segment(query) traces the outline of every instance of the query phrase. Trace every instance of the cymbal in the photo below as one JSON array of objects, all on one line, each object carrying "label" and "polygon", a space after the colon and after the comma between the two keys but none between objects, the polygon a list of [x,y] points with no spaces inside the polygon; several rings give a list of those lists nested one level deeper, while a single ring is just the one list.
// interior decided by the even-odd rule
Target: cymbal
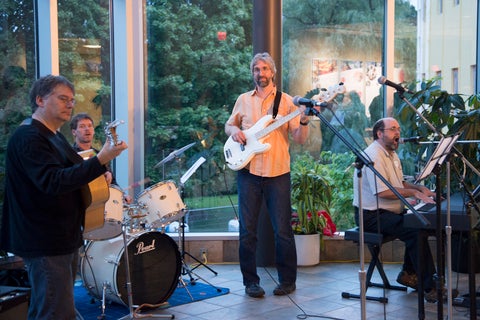
[{"label": "cymbal", "polygon": [[177,150],[175,150],[172,152],[166,157],[155,165],[154,168],[156,168],[167,162],[168,162],[181,155],[188,149],[195,145],[197,143],[195,142],[192,143],[187,145]]}]

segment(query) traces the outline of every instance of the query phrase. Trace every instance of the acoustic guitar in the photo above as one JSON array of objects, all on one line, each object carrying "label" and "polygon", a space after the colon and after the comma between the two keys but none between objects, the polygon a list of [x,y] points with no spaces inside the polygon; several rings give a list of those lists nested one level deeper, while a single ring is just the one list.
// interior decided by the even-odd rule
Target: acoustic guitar
[{"label": "acoustic guitar", "polygon": [[[105,222],[105,205],[110,196],[109,187],[103,174],[95,179],[88,183],[88,187],[83,191],[83,200],[86,207],[84,226],[84,234],[85,238],[88,238],[88,233],[100,228],[102,228]],[[108,141],[113,145],[118,145],[118,136],[116,132],[116,127],[120,124],[125,122],[122,120],[115,120],[106,126],[104,130]],[[93,149],[77,152],[85,160],[86,160],[96,155],[96,153]]]},{"label": "acoustic guitar", "polygon": [[[285,116],[273,119],[271,115],[266,115],[261,118],[251,127],[243,131],[246,138],[246,143],[242,144],[234,141],[232,137],[229,137],[224,146],[224,156],[228,167],[234,171],[238,171],[246,166],[256,154],[260,154],[269,150],[271,146],[271,144],[261,142],[268,134],[280,127],[287,122],[298,116],[302,113],[301,109],[298,109]],[[326,89],[321,91],[319,97],[319,102],[331,102],[338,94],[346,92],[343,83],[341,83],[327,91]]]}]

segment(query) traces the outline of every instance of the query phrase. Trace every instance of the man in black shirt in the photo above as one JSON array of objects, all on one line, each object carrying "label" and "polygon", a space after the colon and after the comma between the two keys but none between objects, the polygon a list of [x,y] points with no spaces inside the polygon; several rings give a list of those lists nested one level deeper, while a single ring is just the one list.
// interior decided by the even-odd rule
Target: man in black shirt
[{"label": "man in black shirt", "polygon": [[78,260],[78,250],[83,244],[83,226],[85,222],[85,213],[90,204],[84,195],[89,192],[88,183],[101,176],[107,171],[106,165],[128,147],[124,141],[114,145],[107,141],[97,155],[85,161],[76,153],[59,130],[64,123],[70,120],[75,102],[75,93],[73,83],[61,76],[48,75],[40,78],[33,85],[30,92],[30,100],[33,114],[20,125],[9,141],[6,156],[5,194],[0,237],[0,249],[13,253],[23,258],[31,287],[31,297],[28,314],[28,319],[75,319],[75,312],[73,288]]}]

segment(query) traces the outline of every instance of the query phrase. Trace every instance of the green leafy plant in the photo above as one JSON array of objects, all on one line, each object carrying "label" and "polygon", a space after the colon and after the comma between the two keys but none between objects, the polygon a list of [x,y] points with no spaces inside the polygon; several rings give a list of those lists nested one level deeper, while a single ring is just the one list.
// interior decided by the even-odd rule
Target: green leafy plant
[{"label": "green leafy plant", "polygon": [[307,155],[302,159],[300,159],[293,164],[292,179],[292,204],[293,208],[292,221],[292,227],[295,234],[308,234],[323,233],[323,229],[327,226],[327,222],[325,214],[328,213],[332,196],[332,190],[328,182],[320,173],[320,168],[318,164],[311,162]]},{"label": "green leafy plant", "polygon": [[[438,84],[439,78],[435,78],[423,81],[419,85],[419,89],[411,96],[406,97],[428,122],[434,126],[434,130],[409,106],[405,103],[399,104],[396,116],[402,127],[402,134],[406,136],[416,135],[437,140],[436,131],[445,136],[460,133],[459,140],[467,141],[476,141],[480,135],[480,95],[471,95],[465,99],[461,94],[452,94],[442,89]],[[452,191],[458,191],[461,184],[472,189],[480,182],[480,178],[472,168],[463,171],[466,159],[475,169],[480,167],[478,148],[477,143],[466,143],[462,144],[456,143],[455,152],[460,152],[461,156],[450,158],[453,168],[461,168],[461,174],[451,175]],[[404,173],[414,175],[419,172],[434,150],[436,146],[435,144],[426,144],[418,145],[412,144],[402,148],[399,153],[404,167]],[[441,181],[446,182],[446,177],[444,171],[441,176]]]},{"label": "green leafy plant", "polygon": [[[304,211],[298,212],[297,206],[303,208],[306,206],[305,202],[315,196],[315,202],[308,205],[312,211],[317,213],[322,210],[325,210],[331,218],[333,223],[338,230],[345,230],[355,225],[354,219],[352,202],[353,198],[353,174],[354,170],[350,168],[355,158],[352,153],[335,153],[328,151],[322,151],[318,160],[308,153],[297,155],[292,162],[292,202],[294,209],[294,214],[292,224],[295,234],[304,233],[312,228],[304,227],[308,219],[308,211]],[[305,187],[306,182],[311,184]],[[318,219],[314,214],[313,219]],[[306,214],[306,217],[301,215]]]}]

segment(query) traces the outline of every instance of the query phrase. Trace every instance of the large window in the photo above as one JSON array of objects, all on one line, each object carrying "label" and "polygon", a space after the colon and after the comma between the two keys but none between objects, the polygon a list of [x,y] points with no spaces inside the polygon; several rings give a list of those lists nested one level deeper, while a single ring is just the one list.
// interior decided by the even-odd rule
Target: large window
[{"label": "large window", "polygon": [[3,203],[4,177],[4,159],[7,143],[10,136],[21,121],[26,117],[31,116],[31,109],[28,98],[28,93],[30,86],[36,74],[34,30],[33,1],[2,1],[0,4],[0,74],[1,78],[0,89],[0,204]]},{"label": "large window", "polygon": [[[147,61],[148,97],[145,119],[145,176],[149,178],[152,192],[168,180],[174,182],[178,189],[182,189],[183,200],[190,210],[187,219],[190,231],[228,231],[228,221],[235,218],[236,191],[235,174],[224,166],[223,145],[226,140],[224,126],[238,94],[252,88],[249,65],[252,54],[251,38],[252,34],[252,1],[237,0],[221,1],[169,1],[147,1],[147,26],[146,41],[148,45]],[[207,160],[189,178],[185,183],[181,184],[179,179],[202,157]],[[176,156],[171,158],[173,152]]]},{"label": "large window", "polygon": [[[103,128],[106,122],[111,122],[111,93],[110,78],[111,74],[110,61],[110,33],[109,0],[86,0],[80,5],[78,0],[58,0],[58,38],[59,72],[74,83],[76,90],[76,104],[74,113],[87,112],[93,119],[96,126],[95,147],[101,147],[105,138]],[[62,131],[68,137],[72,137],[68,126],[63,126]]]},{"label": "large window", "polygon": [[[0,125],[0,179],[3,179],[3,159],[9,135],[30,111],[27,99],[30,83],[40,74],[59,72],[74,81],[77,91],[75,112],[87,112],[93,116],[98,127],[97,146],[104,140],[102,126],[119,113],[129,124],[122,139],[129,139],[129,152],[114,166],[117,179],[138,198],[145,194],[144,188],[155,193],[166,185],[174,185],[189,210],[186,216],[190,231],[227,231],[236,214],[236,173],[224,166],[223,147],[226,140],[224,125],[238,95],[253,88],[249,65],[253,52],[253,0],[149,0],[129,2],[118,0],[82,0],[33,1],[7,0],[0,3]],[[448,94],[457,92],[465,98],[475,92],[477,80],[477,26],[476,1],[459,1],[456,5],[442,6],[443,1],[344,0],[340,1],[305,1],[283,0],[282,19],[283,31],[282,83],[284,92],[309,98],[329,92],[333,94],[332,107],[322,113],[328,123],[360,148],[371,142],[371,126],[380,116],[391,115],[401,119],[404,137],[419,135],[423,126],[391,89],[378,84],[379,76],[387,76],[389,80],[421,90],[417,82],[438,77],[436,85]],[[310,140],[303,146],[292,146],[293,160],[306,153],[327,166],[336,187],[342,187],[343,215],[350,215],[351,178],[337,175],[346,172],[351,161],[348,147],[320,119],[312,119]],[[398,152],[405,159],[404,172],[413,176],[419,171],[419,148],[405,144]],[[438,127],[448,133],[452,122],[438,116]],[[476,128],[468,127],[462,139],[478,139]],[[465,152],[471,160],[480,158],[476,149]],[[464,119],[478,124],[474,113],[466,114]],[[346,92],[334,91],[341,82]],[[174,204],[168,203],[162,210],[170,211]],[[37,62],[47,54],[51,60]],[[69,138],[70,133],[66,126],[62,129]],[[40,10],[42,14],[34,15],[34,10]],[[48,20],[44,13],[53,15]],[[466,108],[479,108],[474,104]],[[175,197],[166,201],[179,201]]]}]

